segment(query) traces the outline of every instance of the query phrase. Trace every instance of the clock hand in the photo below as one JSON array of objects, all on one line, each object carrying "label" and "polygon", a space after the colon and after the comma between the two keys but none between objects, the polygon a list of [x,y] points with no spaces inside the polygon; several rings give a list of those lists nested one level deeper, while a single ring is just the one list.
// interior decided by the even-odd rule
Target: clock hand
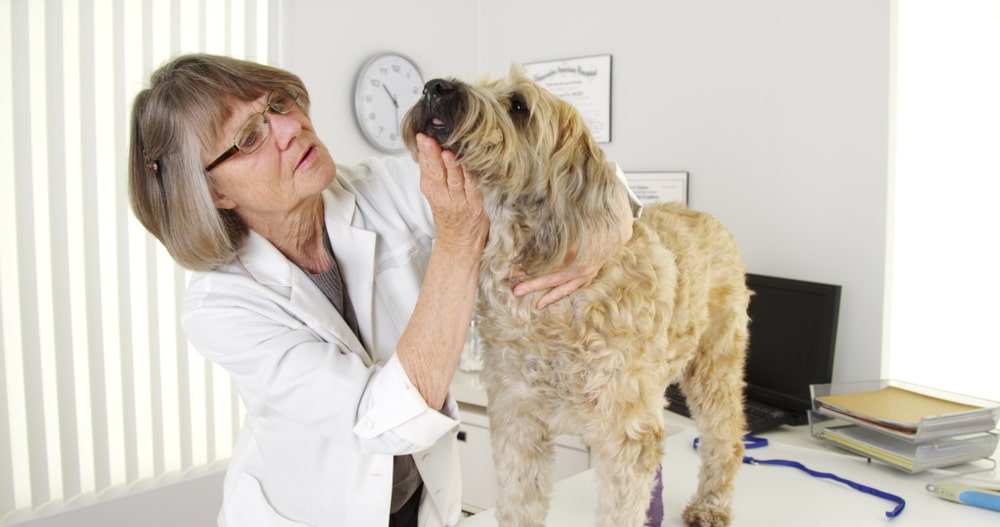
[{"label": "clock hand", "polygon": [[382,83],[382,86],[390,98],[394,106],[395,110],[396,130],[399,130],[399,105],[397,100],[395,96],[391,93],[386,85]]},{"label": "clock hand", "polygon": [[398,109],[399,106],[396,97],[390,92],[385,84],[382,84],[382,86],[385,90],[388,95],[396,108]]}]

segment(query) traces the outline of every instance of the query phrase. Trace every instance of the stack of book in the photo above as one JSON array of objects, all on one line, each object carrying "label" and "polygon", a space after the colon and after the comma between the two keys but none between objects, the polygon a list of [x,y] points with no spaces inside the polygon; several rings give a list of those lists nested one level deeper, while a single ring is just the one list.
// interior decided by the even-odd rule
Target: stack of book
[{"label": "stack of book", "polygon": [[810,416],[812,434],[819,439],[845,449],[911,473],[989,458],[997,448],[998,436],[994,430],[1000,420],[1000,403],[965,397],[955,394],[894,381],[885,380],[870,383],[812,385],[813,409]]}]

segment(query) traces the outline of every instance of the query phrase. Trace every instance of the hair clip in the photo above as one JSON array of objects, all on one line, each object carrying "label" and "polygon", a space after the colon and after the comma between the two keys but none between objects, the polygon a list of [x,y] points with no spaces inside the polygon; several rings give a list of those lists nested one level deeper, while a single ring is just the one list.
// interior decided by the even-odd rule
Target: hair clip
[{"label": "hair clip", "polygon": [[159,177],[159,171],[158,160],[153,158],[147,154],[144,148],[142,153],[146,167],[150,170],[154,172]]}]

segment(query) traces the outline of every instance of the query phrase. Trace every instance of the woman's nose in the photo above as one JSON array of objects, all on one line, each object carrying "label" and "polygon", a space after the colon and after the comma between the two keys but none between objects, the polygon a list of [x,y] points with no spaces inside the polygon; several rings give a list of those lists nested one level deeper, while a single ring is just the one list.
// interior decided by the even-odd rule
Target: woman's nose
[{"label": "woman's nose", "polygon": [[288,148],[293,140],[299,135],[308,119],[302,112],[294,110],[286,114],[274,113],[267,113],[267,115],[271,135],[279,149],[284,150]]}]

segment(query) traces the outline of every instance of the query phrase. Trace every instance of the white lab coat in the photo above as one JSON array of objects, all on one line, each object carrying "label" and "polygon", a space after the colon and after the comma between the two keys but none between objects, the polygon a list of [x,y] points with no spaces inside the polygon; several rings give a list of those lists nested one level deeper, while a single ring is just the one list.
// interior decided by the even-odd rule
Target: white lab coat
[{"label": "white lab coat", "polygon": [[251,232],[237,259],[220,269],[193,275],[182,308],[182,326],[196,350],[222,366],[233,378],[247,410],[225,480],[220,525],[234,527],[314,526],[385,527],[389,515],[394,455],[412,453],[425,486],[419,514],[420,527],[455,525],[460,519],[461,485],[456,436],[458,405],[450,397],[443,412],[429,408],[409,380],[395,355],[395,347],[414,307],[435,234],[430,208],[419,190],[419,170],[410,159],[374,159],[357,167],[339,169],[335,182],[324,193],[325,219],[332,245],[358,319],[360,342],[317,286],[263,237]]}]

